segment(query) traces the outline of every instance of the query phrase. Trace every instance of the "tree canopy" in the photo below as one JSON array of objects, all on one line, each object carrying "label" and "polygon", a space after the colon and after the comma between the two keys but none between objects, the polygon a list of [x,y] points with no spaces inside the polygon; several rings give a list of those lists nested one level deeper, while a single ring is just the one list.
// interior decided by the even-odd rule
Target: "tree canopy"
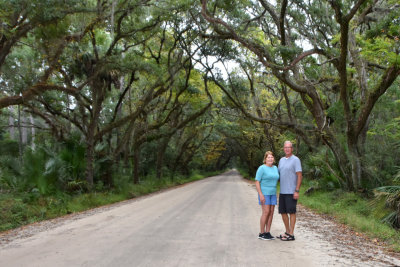
[{"label": "tree canopy", "polygon": [[111,0],[68,1],[48,0],[44,1],[0,0],[0,102],[2,127],[0,140],[6,149],[3,154],[0,186],[10,188],[13,181],[27,177],[28,168],[21,167],[40,157],[37,175],[25,184],[24,191],[37,187],[44,193],[48,190],[42,183],[64,190],[69,186],[83,184],[90,190],[99,182],[113,188],[121,177],[128,175],[134,183],[140,183],[140,179],[152,173],[159,179],[198,170],[219,170],[230,167],[245,169],[252,178],[266,150],[271,150],[279,158],[284,140],[292,140],[295,144],[295,153],[301,157],[307,177],[320,180],[321,186],[358,191],[392,184],[400,162],[399,124],[400,112],[399,92],[400,56],[400,10],[396,1],[278,1],[274,3],[262,0],[255,1]]}]

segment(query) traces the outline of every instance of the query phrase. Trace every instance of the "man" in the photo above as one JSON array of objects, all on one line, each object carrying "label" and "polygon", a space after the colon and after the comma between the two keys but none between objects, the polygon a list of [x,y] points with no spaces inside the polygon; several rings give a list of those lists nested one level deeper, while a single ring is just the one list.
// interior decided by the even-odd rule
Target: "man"
[{"label": "man", "polygon": [[302,169],[300,159],[293,154],[293,144],[289,141],[285,141],[284,145],[284,149],[285,157],[280,159],[278,167],[280,175],[280,184],[279,207],[279,213],[281,214],[286,230],[285,234],[278,236],[283,241],[291,241],[295,240],[294,235],[294,231],[296,220],[296,209],[297,201],[299,197],[299,192],[302,180]]}]

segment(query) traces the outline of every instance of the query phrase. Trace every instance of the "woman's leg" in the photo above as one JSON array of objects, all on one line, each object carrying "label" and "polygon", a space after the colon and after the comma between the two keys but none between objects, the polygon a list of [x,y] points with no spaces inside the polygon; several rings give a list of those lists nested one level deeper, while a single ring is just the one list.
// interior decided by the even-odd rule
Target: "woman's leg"
[{"label": "woman's leg", "polygon": [[268,211],[268,215],[266,219],[266,232],[270,232],[270,230],[273,218],[274,211],[275,205],[264,205],[267,207]]},{"label": "woman's leg", "polygon": [[268,221],[267,220],[269,216],[269,210],[268,206],[270,205],[261,205],[262,210],[262,214],[260,220],[260,233],[262,233],[266,232],[266,229]]}]

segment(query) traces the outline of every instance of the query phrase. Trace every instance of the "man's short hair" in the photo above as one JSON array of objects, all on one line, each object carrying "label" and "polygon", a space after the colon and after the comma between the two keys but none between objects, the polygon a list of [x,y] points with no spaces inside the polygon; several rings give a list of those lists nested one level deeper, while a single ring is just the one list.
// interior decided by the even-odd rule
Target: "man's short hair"
[{"label": "man's short hair", "polygon": [[292,147],[293,147],[293,143],[290,141],[285,141],[284,143],[284,147],[286,144],[290,144],[291,146]]}]

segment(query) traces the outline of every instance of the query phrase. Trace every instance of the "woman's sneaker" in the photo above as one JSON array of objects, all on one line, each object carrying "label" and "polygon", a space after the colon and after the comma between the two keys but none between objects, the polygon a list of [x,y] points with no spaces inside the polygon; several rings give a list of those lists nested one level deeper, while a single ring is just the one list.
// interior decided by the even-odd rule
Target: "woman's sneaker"
[{"label": "woman's sneaker", "polygon": [[265,232],[265,238],[266,236],[267,240],[274,240],[275,238],[269,233],[271,232],[267,232],[266,234]]},{"label": "woman's sneaker", "polygon": [[265,233],[260,233],[258,237],[259,239],[264,240],[268,240],[267,235],[266,237],[267,233],[263,232]]}]

